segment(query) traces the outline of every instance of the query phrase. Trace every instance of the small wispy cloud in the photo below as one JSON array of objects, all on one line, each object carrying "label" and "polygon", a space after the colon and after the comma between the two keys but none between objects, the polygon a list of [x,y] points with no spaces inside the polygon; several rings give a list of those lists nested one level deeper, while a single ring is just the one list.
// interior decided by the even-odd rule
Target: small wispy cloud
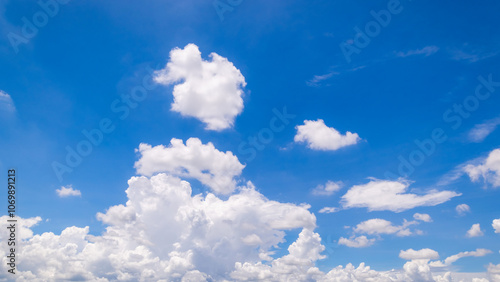
[{"label": "small wispy cloud", "polygon": [[360,65],[360,66],[345,68],[342,69],[342,67],[336,66],[331,67],[332,71],[322,75],[317,75],[313,76],[313,78],[307,81],[306,82],[307,85],[311,87],[318,87],[323,86],[323,83],[328,80],[335,76],[350,72],[354,72],[362,69],[366,67],[365,65]]},{"label": "small wispy cloud", "polygon": [[496,117],[498,118],[488,120],[480,124],[475,125],[473,129],[470,130],[468,134],[468,140],[471,142],[475,143],[479,143],[481,142],[496,129],[499,124],[500,126],[500,117]]},{"label": "small wispy cloud", "polygon": [[334,213],[339,211],[340,209],[336,207],[325,207],[320,210],[319,209],[319,213]]},{"label": "small wispy cloud", "polygon": [[60,189],[56,189],[56,192],[59,197],[62,198],[73,196],[81,196],[81,192],[79,190],[75,189],[73,189],[71,185],[69,185],[65,187],[63,185]]},{"label": "small wispy cloud", "polygon": [[11,113],[15,112],[16,109],[15,108],[14,103],[10,95],[5,92],[1,90],[0,91],[0,111],[3,112]]},{"label": "small wispy cloud", "polygon": [[500,53],[500,51],[494,50],[496,51],[486,51],[481,48],[479,48],[471,50],[466,46],[465,46],[460,49],[452,49],[449,51],[451,55],[451,58],[456,61],[466,61],[472,63],[480,61],[489,58],[493,57]]},{"label": "small wispy cloud", "polygon": [[435,46],[427,46],[421,49],[410,50],[406,52],[397,52],[396,55],[398,57],[406,57],[410,56],[419,55],[429,56],[439,51],[439,47]]}]

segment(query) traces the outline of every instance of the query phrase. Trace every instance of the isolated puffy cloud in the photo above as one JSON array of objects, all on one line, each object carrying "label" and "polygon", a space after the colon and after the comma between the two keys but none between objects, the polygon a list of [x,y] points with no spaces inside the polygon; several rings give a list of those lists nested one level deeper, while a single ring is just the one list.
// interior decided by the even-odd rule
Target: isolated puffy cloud
[{"label": "isolated puffy cloud", "polygon": [[14,103],[10,95],[7,93],[1,90],[0,91],[0,112],[9,113],[15,112],[15,108]]},{"label": "isolated puffy cloud", "polygon": [[376,219],[371,219],[360,223],[352,230],[357,233],[361,233],[370,235],[391,234],[395,234],[398,236],[402,237],[411,235],[412,233],[408,227],[412,225],[418,224],[418,222],[414,221],[409,222],[405,220],[401,226],[396,226],[392,224],[392,222],[383,219],[375,218]]},{"label": "isolated puffy cloud", "polygon": [[338,244],[348,246],[346,247],[361,248],[370,246],[374,244],[376,240],[372,238],[373,239],[368,239],[367,237],[363,235],[364,236],[352,237],[348,239],[343,237],[339,238],[338,243]]},{"label": "isolated puffy cloud", "polygon": [[479,222],[478,224],[473,224],[471,228],[467,231],[466,235],[468,238],[477,237],[483,236],[484,234],[480,227],[480,226]]},{"label": "isolated puffy cloud", "polygon": [[439,256],[438,252],[428,248],[424,248],[426,249],[417,250],[411,249],[405,250],[401,250],[399,256],[401,258],[407,260],[420,260],[424,259],[425,260],[437,259],[440,257]]},{"label": "isolated puffy cloud", "polygon": [[183,49],[175,48],[170,53],[170,59],[165,68],[156,72],[154,78],[157,83],[168,85],[175,84],[173,91],[174,101],[172,104],[172,111],[178,112],[184,116],[189,116],[197,118],[206,124],[206,129],[219,131],[230,127],[234,124],[235,117],[241,113],[243,109],[243,89],[246,85],[245,79],[239,70],[230,62],[225,58],[213,52],[208,56],[212,59],[208,61],[202,59],[201,54],[197,46],[193,44],[188,44]]},{"label": "isolated puffy cloud", "polygon": [[425,222],[432,222],[432,217],[431,219],[430,215],[426,214],[415,213],[413,217],[414,217],[415,220],[417,220]]},{"label": "isolated puffy cloud", "polygon": [[470,212],[470,207],[466,204],[461,204],[456,206],[456,211],[459,216],[462,216],[469,212]]},{"label": "isolated puffy cloud", "polygon": [[322,118],[315,121],[309,120],[305,120],[303,125],[296,126],[297,132],[294,138],[294,141],[300,143],[305,142],[309,148],[315,150],[332,151],[347,146],[356,144],[361,140],[357,133],[346,132],[344,136],[334,128],[326,126]]},{"label": "isolated puffy cloud", "polygon": [[395,181],[372,179],[369,183],[361,185],[356,185],[350,188],[347,193],[343,196],[341,202],[344,208],[368,208],[369,211],[378,211],[387,210],[395,212],[400,212],[420,206],[434,206],[445,202],[456,196],[462,195],[452,191],[440,191],[432,190],[422,195],[407,193],[406,192],[410,184],[408,181],[402,180]]},{"label": "isolated puffy cloud", "polygon": [[469,141],[477,143],[481,142],[496,129],[497,126],[500,125],[500,117],[490,120],[486,121],[480,124],[475,125],[474,128],[469,131],[468,135]]},{"label": "isolated puffy cloud", "polygon": [[490,183],[494,187],[500,187],[500,149],[494,149],[489,155],[481,164],[476,165],[470,164],[464,167],[464,171],[470,176],[471,181],[476,182],[482,178],[486,183]]},{"label": "isolated puffy cloud", "polygon": [[500,219],[494,219],[492,222],[492,226],[495,230],[495,233],[500,233]]},{"label": "isolated puffy cloud", "polygon": [[223,194],[228,194],[235,190],[237,182],[235,178],[239,176],[245,166],[240,163],[237,157],[230,152],[222,152],[216,149],[212,143],[203,144],[198,138],[191,138],[187,140],[185,146],[182,140],[173,138],[168,147],[161,145],[153,147],[147,144],[140,144],[138,151],[141,155],[140,159],[135,163],[135,167],[138,173],[143,175],[150,176],[158,172],[166,172],[173,175],[193,178],[210,187],[213,191]]},{"label": "isolated puffy cloud", "polygon": [[315,189],[311,190],[313,195],[324,196],[328,196],[332,195],[343,187],[343,183],[341,181],[335,182],[331,181],[327,181],[327,183],[323,185],[324,184],[318,185]]},{"label": "isolated puffy cloud", "polygon": [[56,192],[58,196],[62,198],[66,197],[75,196],[81,196],[81,191],[76,189],[73,189],[71,185],[67,185],[69,186],[63,186],[59,189],[56,189]]}]

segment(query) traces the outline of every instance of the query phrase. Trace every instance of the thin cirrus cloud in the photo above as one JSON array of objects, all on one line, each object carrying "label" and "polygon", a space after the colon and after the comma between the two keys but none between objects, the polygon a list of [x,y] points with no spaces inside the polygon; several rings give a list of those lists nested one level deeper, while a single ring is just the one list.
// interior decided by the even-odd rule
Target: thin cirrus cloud
[{"label": "thin cirrus cloud", "polygon": [[439,47],[435,46],[427,46],[420,49],[411,50],[404,52],[397,52],[396,55],[398,57],[402,57],[402,58],[410,56],[418,55],[429,56],[435,53],[439,50]]},{"label": "thin cirrus cloud", "polygon": [[500,149],[496,149],[491,151],[488,156],[484,159],[480,160],[480,163],[476,165],[472,164],[464,165],[463,171],[468,174],[472,182],[477,182],[482,179],[485,184],[491,184],[493,188],[500,187]]},{"label": "thin cirrus cloud", "polygon": [[473,129],[471,129],[468,133],[468,139],[470,142],[479,143],[483,141],[488,136],[500,125],[500,117],[496,117],[498,118],[488,120],[480,124],[475,125]]},{"label": "thin cirrus cloud", "polygon": [[351,187],[341,199],[342,208],[366,208],[370,211],[386,211],[400,212],[422,206],[435,206],[450,200],[450,199],[462,195],[452,191],[442,191],[432,190],[420,195],[406,192],[410,184],[407,180],[392,181],[386,180],[372,179],[368,183]]},{"label": "thin cirrus cloud", "polygon": [[10,95],[7,93],[1,90],[0,91],[0,112],[7,113],[11,113],[15,112],[16,109],[13,101]]},{"label": "thin cirrus cloud", "polygon": [[308,148],[315,150],[328,151],[334,151],[347,146],[357,144],[361,139],[357,133],[346,132],[345,134],[342,134],[334,128],[326,125],[322,119],[315,120],[317,121],[309,120],[305,120],[303,125],[296,126],[297,132],[293,140],[297,143],[306,143]]},{"label": "thin cirrus cloud", "polygon": [[59,189],[56,189],[56,192],[59,197],[62,198],[78,196],[78,197],[81,196],[81,191],[73,188],[72,187],[71,185],[67,185],[69,186],[64,186]]},{"label": "thin cirrus cloud", "polygon": [[246,85],[245,79],[239,70],[227,59],[215,53],[210,54],[211,61],[202,59],[201,53],[195,44],[187,44],[184,49],[176,48],[170,52],[170,59],[165,68],[155,72],[154,80],[158,83],[165,85],[171,85],[175,84],[173,91],[174,101],[171,106],[172,111],[178,112],[182,115],[196,118],[206,124],[206,129],[211,130],[220,131],[232,127],[235,119],[243,110],[243,89]]},{"label": "thin cirrus cloud", "polygon": [[140,159],[135,163],[135,167],[138,173],[143,175],[150,176],[156,173],[163,172],[167,172],[173,175],[197,179],[217,193],[224,194],[229,194],[235,190],[237,182],[236,178],[240,175],[245,166],[239,162],[238,158],[231,152],[222,152],[216,149],[212,143],[203,144],[198,138],[189,138],[184,145],[182,140],[173,138],[168,146],[160,145],[153,147],[151,145],[142,143],[137,150],[141,155]]}]

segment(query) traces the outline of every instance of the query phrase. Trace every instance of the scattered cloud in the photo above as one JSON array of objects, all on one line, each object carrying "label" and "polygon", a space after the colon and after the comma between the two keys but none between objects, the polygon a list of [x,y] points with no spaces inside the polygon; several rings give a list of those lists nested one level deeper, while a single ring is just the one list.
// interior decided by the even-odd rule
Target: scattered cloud
[{"label": "scattered cloud", "polygon": [[63,185],[60,189],[56,189],[56,192],[59,197],[62,198],[73,196],[81,196],[81,191],[76,189],[73,189],[71,185],[64,187]]},{"label": "scattered cloud", "polygon": [[343,187],[343,183],[341,181],[335,182],[331,181],[327,181],[327,183],[323,185],[324,184],[318,185],[315,189],[311,190],[313,195],[322,196],[328,196],[332,195]]},{"label": "scattered cloud", "polygon": [[480,226],[479,222],[478,224],[473,224],[471,228],[467,231],[466,235],[468,238],[479,237],[484,235],[484,234],[480,227]]},{"label": "scattered cloud", "polygon": [[500,187],[500,149],[496,149],[491,152],[486,159],[482,160],[480,164],[476,165],[470,164],[465,166],[464,170],[469,176],[472,182],[476,182],[483,178],[485,184],[490,183],[494,187]]},{"label": "scattered cloud", "polygon": [[316,75],[310,80],[306,82],[307,85],[313,87],[318,87],[322,81],[326,80],[336,75],[341,74],[337,72],[331,72],[323,75]]},{"label": "scattered cloud", "polygon": [[482,60],[496,56],[499,52],[500,51],[485,51],[480,49],[472,50],[466,50],[470,48],[463,47],[465,48],[459,49],[454,49],[449,51],[451,55],[452,60],[459,61],[466,61],[470,63],[474,63]]},{"label": "scattered cloud", "polygon": [[352,133],[348,131],[344,136],[334,128],[326,126],[322,118],[315,121],[309,120],[305,120],[303,125],[296,126],[297,132],[293,140],[298,143],[307,143],[307,147],[314,150],[331,151],[337,150],[343,147],[357,144],[361,140],[357,133]]},{"label": "scattered cloud", "polygon": [[431,219],[430,215],[426,214],[415,213],[413,217],[414,217],[415,220],[417,220],[425,222],[432,222],[432,217]]},{"label": "scattered cloud", "polygon": [[420,55],[429,56],[437,52],[440,49],[436,46],[427,46],[421,49],[410,50],[406,52],[397,52],[396,55],[398,57],[406,57],[416,55]]},{"label": "scattered cloud", "polygon": [[401,226],[396,226],[392,224],[392,222],[383,219],[375,218],[360,223],[352,230],[356,233],[359,233],[371,235],[391,234],[395,234],[400,237],[409,236],[413,234],[408,227],[412,225],[418,224],[418,222],[414,221],[409,222],[405,220]]},{"label": "scattered cloud", "polygon": [[393,181],[385,180],[372,179],[368,184],[356,185],[350,188],[346,194],[342,196],[341,203],[344,208],[366,208],[370,211],[381,211],[386,210],[396,212],[400,212],[421,206],[434,206],[445,202],[454,197],[462,195],[452,191],[442,191],[432,190],[421,195],[406,193],[411,182],[404,180]]},{"label": "scattered cloud", "polygon": [[12,113],[15,112],[16,109],[13,101],[10,95],[5,92],[1,90],[0,91],[0,112],[8,113]]},{"label": "scattered cloud", "polygon": [[432,260],[440,258],[438,252],[428,248],[424,248],[426,249],[417,250],[409,249],[405,251],[401,250],[399,256],[401,258],[407,260],[422,260],[420,259],[428,260]]},{"label": "scattered cloud", "polygon": [[500,219],[494,219],[492,223],[492,227],[494,228],[495,232],[496,233],[500,233]]},{"label": "scattered cloud", "polygon": [[338,244],[348,246],[346,247],[358,248],[362,248],[370,246],[374,244],[376,240],[374,239],[369,239],[365,236],[361,236],[357,237],[352,237],[349,239],[342,237],[339,239]]},{"label": "scattered cloud", "polygon": [[161,145],[153,147],[147,144],[140,144],[138,151],[141,155],[140,159],[134,164],[138,174],[149,176],[159,172],[167,172],[173,175],[197,179],[217,193],[226,194],[233,192],[236,187],[237,181],[234,179],[239,176],[245,166],[240,163],[237,157],[230,152],[222,152],[216,149],[212,143],[203,144],[198,138],[191,138],[187,140],[185,146],[182,140],[173,138],[168,147]]},{"label": "scattered cloud", "polygon": [[465,214],[470,212],[470,207],[466,204],[459,204],[461,205],[457,205],[455,209],[458,215],[460,216],[464,216]]},{"label": "scattered cloud", "polygon": [[325,207],[320,210],[319,209],[319,213],[334,213],[339,211],[340,209],[336,207]]},{"label": "scattered cloud", "polygon": [[488,120],[480,124],[475,125],[473,129],[470,130],[468,134],[468,138],[470,142],[479,143],[481,142],[496,129],[499,124],[500,126],[500,117],[494,119]]},{"label": "scattered cloud", "polygon": [[466,257],[481,257],[492,253],[492,251],[487,249],[476,249],[476,251],[471,251],[461,252],[455,255],[448,257],[444,260],[444,264],[446,265],[450,265],[460,259]]},{"label": "scattered cloud", "polygon": [[173,91],[174,101],[172,104],[172,111],[178,112],[184,116],[194,117],[200,120],[206,124],[206,129],[219,131],[232,127],[234,123],[235,117],[241,113],[243,109],[243,89],[246,85],[245,79],[239,70],[227,59],[215,53],[210,54],[211,61],[203,60],[200,52],[197,46],[193,44],[188,44],[184,49],[176,48],[170,52],[170,59],[165,68],[156,72],[154,78],[157,83],[168,85],[175,84]]}]

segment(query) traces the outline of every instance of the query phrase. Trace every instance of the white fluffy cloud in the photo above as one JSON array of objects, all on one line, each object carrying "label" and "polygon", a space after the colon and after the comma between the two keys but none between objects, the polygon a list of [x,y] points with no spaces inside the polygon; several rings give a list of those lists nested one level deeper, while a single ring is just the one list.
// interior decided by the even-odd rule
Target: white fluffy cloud
[{"label": "white fluffy cloud", "polygon": [[69,186],[63,186],[59,189],[56,189],[56,192],[58,196],[62,198],[66,197],[75,196],[81,196],[81,191],[76,189],[73,189],[71,185],[67,185]]},{"label": "white fluffy cloud", "polygon": [[495,233],[500,233],[500,219],[494,219],[492,223],[492,227],[495,229]]},{"label": "white fluffy cloud", "polygon": [[471,228],[467,231],[466,235],[468,238],[477,237],[483,236],[484,234],[480,227],[480,226],[479,222],[478,224],[473,224]]},{"label": "white fluffy cloud", "polygon": [[[48,232],[36,236],[28,229],[39,222],[41,218],[34,218],[22,221],[21,237],[25,240],[19,254],[19,279],[90,280],[94,281],[121,280],[148,281],[161,279],[179,280],[183,277],[196,277],[196,282],[210,277],[220,281],[224,275],[233,271],[237,262],[257,262],[267,259],[277,245],[284,242],[285,230],[302,229],[301,235],[289,248],[289,255],[279,258],[284,269],[301,263],[312,266],[315,260],[323,258],[320,254],[323,249],[319,235],[312,231],[315,227],[315,216],[308,211],[309,207],[270,201],[256,191],[251,184],[241,188],[240,192],[231,196],[225,201],[212,194],[192,196],[190,184],[178,178],[161,173],[150,178],[134,177],[129,180],[129,187],[126,191],[128,200],[125,205],[112,206],[104,213],[99,213],[97,218],[108,226],[101,236],[89,236],[89,228],[68,227],[59,235]],[[5,269],[5,244],[1,244],[0,249]],[[8,233],[2,229],[0,240],[4,241]]]},{"label": "white fluffy cloud", "polygon": [[363,235],[364,236],[352,237],[348,239],[343,237],[339,238],[338,244],[348,246],[346,247],[361,248],[370,246],[374,244],[376,240],[372,238],[373,239],[368,239],[367,237]]},{"label": "white fluffy cloud", "polygon": [[434,206],[445,202],[456,196],[462,195],[452,191],[440,191],[432,190],[422,195],[419,195],[406,192],[410,184],[408,181],[403,180],[395,181],[372,179],[369,183],[361,185],[356,185],[350,188],[346,194],[342,198],[341,202],[344,208],[368,208],[369,211],[378,211],[387,210],[395,212],[400,212],[420,206]]},{"label": "white fluffy cloud", "polygon": [[428,248],[424,248],[426,249],[417,250],[409,249],[405,251],[401,250],[399,256],[401,258],[407,260],[420,260],[424,259],[425,260],[437,259],[440,257],[439,256],[438,252]]},{"label": "white fluffy cloud", "polygon": [[465,215],[465,214],[470,212],[470,207],[466,204],[461,204],[456,206],[456,211],[459,216],[461,216]]},{"label": "white fluffy cloud", "polygon": [[414,217],[415,220],[417,220],[425,222],[432,222],[432,217],[431,219],[430,215],[426,214],[415,213],[413,217]]},{"label": "white fluffy cloud", "polygon": [[464,171],[470,176],[471,181],[476,182],[482,178],[486,183],[490,183],[494,187],[500,187],[500,149],[494,149],[489,155],[481,164],[476,165],[470,164],[464,167]]},{"label": "white fluffy cloud", "polygon": [[309,120],[305,120],[303,125],[296,126],[297,132],[294,138],[294,141],[300,143],[305,142],[309,148],[315,150],[332,151],[340,148],[358,143],[361,140],[357,133],[346,132],[344,136],[334,128],[326,126],[322,118],[315,121]]},{"label": "white fluffy cloud", "polygon": [[197,46],[193,44],[189,44],[183,49],[175,48],[170,53],[170,59],[165,68],[155,73],[155,81],[162,84],[167,85],[175,84],[173,91],[174,101],[172,104],[172,110],[178,112],[184,116],[194,117],[200,120],[206,124],[206,129],[219,131],[230,127],[234,124],[235,117],[241,113],[243,109],[243,89],[246,85],[245,79],[239,70],[230,62],[225,58],[215,53],[210,54],[211,61],[203,60],[200,52]]},{"label": "white fluffy cloud", "polygon": [[7,93],[1,90],[0,91],[0,112],[9,113],[15,112],[15,108],[14,103],[10,95]]},{"label": "white fluffy cloud", "polygon": [[332,195],[343,187],[343,183],[341,181],[335,182],[331,181],[327,181],[327,183],[323,185],[324,184],[318,185],[315,189],[311,190],[313,195],[324,196],[328,196]]},{"label": "white fluffy cloud", "polygon": [[223,194],[230,194],[236,187],[237,181],[234,179],[240,175],[244,167],[233,154],[229,151],[225,153],[217,150],[212,143],[204,144],[197,138],[191,138],[187,140],[185,146],[182,140],[173,138],[168,147],[161,145],[153,147],[147,144],[140,144],[138,151],[142,156],[135,164],[138,173],[144,175],[149,176],[159,172],[166,172],[170,174],[182,177],[188,177],[196,179],[208,186],[215,192]]}]

